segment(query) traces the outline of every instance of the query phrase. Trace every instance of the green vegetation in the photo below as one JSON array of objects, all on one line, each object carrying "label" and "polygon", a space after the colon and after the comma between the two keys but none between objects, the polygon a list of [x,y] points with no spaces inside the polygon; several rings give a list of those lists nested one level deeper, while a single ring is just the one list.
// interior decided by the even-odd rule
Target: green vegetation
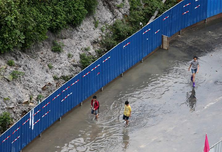
[{"label": "green vegetation", "polygon": [[95,28],[97,28],[99,24],[99,20],[98,20],[94,18],[94,24]]},{"label": "green vegetation", "polygon": [[94,52],[96,52],[98,58],[102,56],[105,52],[105,51],[101,49],[98,49]]},{"label": "green vegetation", "polygon": [[10,113],[6,112],[3,112],[0,116],[0,132],[2,133],[6,131],[10,126],[12,122],[12,117],[11,119]]},{"label": "green vegetation", "polygon": [[124,3],[121,3],[116,5],[118,9],[119,8],[123,8],[124,7]]},{"label": "green vegetation", "polygon": [[60,78],[64,80],[65,81],[69,81],[72,77],[73,76],[61,76]]},{"label": "green vegetation", "polygon": [[70,53],[68,53],[68,58],[72,58],[74,56]]},{"label": "green vegetation", "polygon": [[44,96],[40,94],[39,94],[36,99],[36,100],[41,102],[43,100]]},{"label": "green vegetation", "polygon": [[5,101],[11,100],[9,99],[11,98],[7,97],[2,99]]},{"label": "green vegetation", "polygon": [[25,74],[24,72],[18,71],[14,70],[16,71],[12,71],[10,75],[11,75],[12,79],[17,79]]},{"label": "green vegetation", "polygon": [[59,77],[55,75],[53,77],[54,80],[59,80]]},{"label": "green vegetation", "polygon": [[59,53],[63,51],[62,47],[63,45],[61,42],[53,41],[53,44],[52,51],[55,52]]},{"label": "green vegetation", "polygon": [[8,60],[7,63],[9,66],[14,66],[15,64],[13,60]]},{"label": "green vegetation", "polygon": [[[146,25],[149,20],[153,15],[156,10],[159,9],[159,15],[161,14],[168,9],[178,3],[177,2],[176,0],[169,0],[164,4],[163,5],[162,0],[129,0],[130,4],[130,12],[129,16],[125,16],[122,20],[116,20],[114,24],[106,27],[107,32],[108,31],[105,35],[104,34],[100,43],[103,50],[103,54],[110,50],[112,48],[119,43],[140,29],[141,27],[140,22],[144,25]],[[118,8],[122,8],[124,5],[124,0],[121,4],[117,5]],[[102,33],[106,29],[104,29],[101,28]]]},{"label": "green vegetation", "polygon": [[30,95],[29,97],[30,99],[30,103],[33,99],[33,95]]},{"label": "green vegetation", "polygon": [[[149,20],[153,15],[156,10],[159,9],[159,15],[161,14],[168,9],[178,3],[177,2],[176,0],[168,0],[163,6],[162,0],[129,0],[130,4],[130,12],[129,16],[125,16],[122,20],[116,20],[113,25],[107,26],[107,25],[102,27],[101,30],[103,33],[106,29],[107,32],[102,36],[102,40],[100,42],[101,49],[96,50],[97,58],[101,57],[104,54],[111,49],[116,45],[140,29],[141,29],[141,27],[140,22],[144,25],[146,25]],[[80,62],[82,65],[83,70],[85,68],[89,65],[95,60],[96,60],[96,57],[94,57],[88,56],[84,53],[80,55]],[[118,8],[122,8],[124,5],[125,0],[123,0],[121,4],[117,5]]]},{"label": "green vegetation", "polygon": [[51,63],[48,64],[49,69],[52,69],[53,67]]},{"label": "green vegetation", "polygon": [[86,48],[83,49],[88,52],[90,49],[90,47],[86,47]]},{"label": "green vegetation", "polygon": [[104,26],[103,27],[102,25],[101,30],[103,33],[106,29],[106,27]]},{"label": "green vegetation", "polygon": [[94,57],[90,55],[86,55],[85,53],[81,53],[83,54],[80,54],[80,62],[82,66],[82,70],[83,69],[85,68],[93,62],[95,61],[95,57]]},{"label": "green vegetation", "polygon": [[67,27],[67,25],[76,26],[80,24],[87,15],[93,14],[97,5],[97,0],[35,0],[1,0],[0,3],[0,48],[0,52],[3,53],[13,50],[15,48],[29,48],[32,44],[46,39],[47,38],[46,33],[49,31],[56,33],[62,29]]}]

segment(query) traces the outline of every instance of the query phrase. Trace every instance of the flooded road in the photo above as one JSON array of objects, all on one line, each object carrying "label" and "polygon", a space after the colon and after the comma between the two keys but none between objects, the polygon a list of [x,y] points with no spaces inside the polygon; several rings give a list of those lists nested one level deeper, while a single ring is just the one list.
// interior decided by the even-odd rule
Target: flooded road
[{"label": "flooded road", "polygon": [[[158,50],[141,63],[125,73],[123,77],[117,79],[105,87],[104,91],[96,94],[100,103],[100,116],[97,122],[90,113],[90,99],[81,106],[75,109],[70,112],[43,133],[41,138],[37,138],[22,151],[25,152],[124,152],[198,152],[203,150],[205,135],[207,133],[210,145],[212,145],[221,139],[222,135],[222,113],[221,109],[222,105],[222,21],[218,20],[211,24],[195,27],[184,33],[171,42],[169,50]],[[193,90],[190,79],[191,73],[188,69],[191,60],[194,55],[199,56],[200,70],[196,77],[196,86]],[[128,99],[132,108],[132,117],[130,117],[130,124],[126,129],[122,118],[124,103]]]}]

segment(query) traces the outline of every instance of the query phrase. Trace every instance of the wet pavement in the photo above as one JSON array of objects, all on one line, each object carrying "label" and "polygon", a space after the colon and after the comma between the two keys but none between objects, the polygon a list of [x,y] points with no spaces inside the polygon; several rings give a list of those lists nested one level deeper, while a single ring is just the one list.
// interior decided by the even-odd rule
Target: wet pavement
[{"label": "wet pavement", "polygon": [[[184,33],[171,42],[169,50],[158,50],[141,63],[136,66],[125,73],[123,77],[117,79],[105,87],[104,91],[96,94],[100,103],[100,116],[97,122],[90,113],[90,99],[81,106],[75,109],[70,112],[43,133],[41,138],[37,138],[24,149],[23,152],[108,152],[191,152],[198,152],[203,150],[205,136],[206,132],[211,146],[222,138],[222,111],[221,113],[222,102],[222,20],[218,20],[211,23],[195,27]],[[196,87],[193,89],[190,79],[191,74],[188,70],[189,64],[195,54],[199,57],[200,70],[196,77]],[[132,108],[132,117],[130,117],[130,125],[125,129],[122,118],[124,103],[128,99]]]}]

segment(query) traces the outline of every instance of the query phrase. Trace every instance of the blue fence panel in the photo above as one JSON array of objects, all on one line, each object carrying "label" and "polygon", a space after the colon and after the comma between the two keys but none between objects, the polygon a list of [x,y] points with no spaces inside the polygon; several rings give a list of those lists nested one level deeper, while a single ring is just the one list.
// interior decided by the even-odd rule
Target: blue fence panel
[{"label": "blue fence panel", "polygon": [[182,12],[180,15],[181,15],[182,24],[181,25],[181,29],[183,29],[191,25],[192,25],[192,9],[193,11],[192,6],[191,0],[184,0],[184,2],[183,0],[181,4],[183,5],[180,5]]},{"label": "blue fence panel", "polygon": [[194,16],[193,14],[193,20],[194,22],[192,23],[197,23],[207,18],[207,1],[205,0],[192,0],[192,5],[193,3],[192,7]]},{"label": "blue fence panel", "polygon": [[169,10],[160,16],[160,17],[162,21],[162,34],[168,36],[169,38],[172,34],[176,34],[171,32],[173,22],[172,24],[172,10],[171,9]]},{"label": "blue fence panel", "polygon": [[123,72],[129,69],[130,67],[130,57],[131,51],[130,53],[130,48],[133,42],[132,43],[132,39],[131,37],[122,42],[122,48],[121,53],[122,59],[123,65],[122,63]]},{"label": "blue fence panel", "polygon": [[154,23],[153,21],[151,24],[151,40],[150,38],[151,42],[151,50],[154,51],[157,47],[161,46],[162,42],[162,21],[161,17],[157,18]]},{"label": "blue fence panel", "polygon": [[149,54],[162,44],[162,35],[171,36],[184,28],[217,14],[222,12],[222,0],[184,0],[157,18],[155,21],[144,27],[139,31],[127,39],[122,42],[89,66],[53,93],[37,106],[28,113],[9,129],[0,136],[0,152],[17,152],[22,149],[42,132],[50,126],[62,116],[74,107],[75,107],[90,96],[121,74],[140,61],[141,59]]},{"label": "blue fence panel", "polygon": [[171,31],[170,36],[171,36],[176,33],[180,31],[182,28],[182,21],[183,23],[182,17],[183,13],[184,13],[182,9],[180,8],[183,8],[184,3],[180,3],[178,4],[174,7],[171,9],[171,15],[172,13],[171,17],[172,23],[171,27]]},{"label": "blue fence panel", "polygon": [[112,79],[109,74],[113,71],[110,70],[112,70],[112,66],[111,68],[112,63],[116,62],[115,61],[115,57],[114,59],[111,55],[111,52],[109,52],[103,56],[102,59],[102,64],[101,62],[102,68],[102,74],[101,72],[102,80],[102,85],[104,86],[109,83]]},{"label": "blue fence panel", "polygon": [[142,49],[143,49],[142,52],[143,53],[142,56],[143,57],[147,56],[150,52],[151,54],[152,48],[152,34],[151,27],[152,29],[152,24],[148,24],[150,25],[146,25],[141,31],[141,33],[142,37],[141,35]]},{"label": "blue fence panel", "polygon": [[207,7],[208,5],[207,12],[207,17],[210,17],[216,15],[220,13],[222,13],[222,1],[220,0],[208,0],[207,3],[208,1]]}]

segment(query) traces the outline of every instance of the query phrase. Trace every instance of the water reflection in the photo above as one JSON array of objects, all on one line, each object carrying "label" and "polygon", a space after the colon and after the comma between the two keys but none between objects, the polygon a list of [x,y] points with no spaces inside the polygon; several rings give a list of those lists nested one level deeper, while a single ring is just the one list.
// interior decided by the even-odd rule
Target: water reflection
[{"label": "water reflection", "polygon": [[129,145],[129,140],[128,129],[123,129],[123,149],[126,151]]},{"label": "water reflection", "polygon": [[194,88],[191,89],[193,90],[189,93],[188,91],[187,93],[187,97],[186,102],[189,107],[190,107],[190,111],[192,112],[195,111],[196,103],[196,93]]}]

